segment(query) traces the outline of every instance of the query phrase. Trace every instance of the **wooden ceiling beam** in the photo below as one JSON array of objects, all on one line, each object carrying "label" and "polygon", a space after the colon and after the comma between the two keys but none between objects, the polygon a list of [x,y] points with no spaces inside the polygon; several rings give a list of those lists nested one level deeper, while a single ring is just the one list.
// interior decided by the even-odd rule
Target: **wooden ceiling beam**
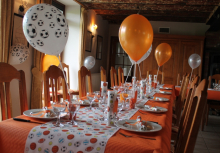
[{"label": "wooden ceiling beam", "polygon": [[168,5],[166,4],[174,5],[178,5],[176,4],[183,5],[210,5],[215,6],[213,5],[218,5],[219,1],[220,0],[198,0],[200,1],[194,0],[189,0],[186,2],[185,2],[181,0],[165,0],[167,1],[161,0],[154,0],[156,1],[148,0],[128,0],[130,1],[126,0],[76,0],[79,1],[81,3],[86,3],[103,4],[149,4],[156,5],[161,4]]}]

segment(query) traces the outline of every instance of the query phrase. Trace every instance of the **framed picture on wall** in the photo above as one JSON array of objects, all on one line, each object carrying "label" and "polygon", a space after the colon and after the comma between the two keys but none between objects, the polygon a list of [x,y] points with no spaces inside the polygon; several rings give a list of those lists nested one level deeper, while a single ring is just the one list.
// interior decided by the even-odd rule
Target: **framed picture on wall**
[{"label": "framed picture on wall", "polygon": [[22,25],[23,20],[23,16],[18,14],[14,13],[14,20],[12,32],[12,40],[11,45],[13,45],[19,43],[29,46],[27,41],[24,35]]},{"label": "framed picture on wall", "polygon": [[86,40],[85,51],[90,52],[91,52],[92,46],[92,32],[88,31],[87,30]]},{"label": "framed picture on wall", "polygon": [[101,60],[102,58],[102,53],[103,41],[103,37],[99,35],[97,37],[97,42],[96,55],[96,59],[97,59]]}]

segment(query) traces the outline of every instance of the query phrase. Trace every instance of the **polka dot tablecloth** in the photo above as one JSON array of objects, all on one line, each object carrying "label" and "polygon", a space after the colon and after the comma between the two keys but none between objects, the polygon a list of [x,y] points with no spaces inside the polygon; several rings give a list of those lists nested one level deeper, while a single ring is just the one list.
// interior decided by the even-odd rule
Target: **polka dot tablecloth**
[{"label": "polka dot tablecloth", "polygon": [[[88,108],[83,108],[78,111],[77,117],[77,121],[78,125],[70,125],[65,122],[61,123],[65,125],[63,128],[58,127],[54,127],[53,122],[56,121],[46,123],[39,126],[34,127],[30,132],[27,139],[25,149],[25,153],[34,153],[38,152],[49,153],[58,153],[62,152],[69,153],[80,153],[89,152],[100,153],[104,153],[106,144],[109,138],[114,135],[114,133],[120,128],[109,126],[108,127],[106,122],[102,122],[96,119],[100,117],[101,112],[97,112],[100,110],[90,111],[86,109]],[[122,119],[129,119],[136,113],[138,109],[134,109],[127,111],[123,111],[117,115]]]}]

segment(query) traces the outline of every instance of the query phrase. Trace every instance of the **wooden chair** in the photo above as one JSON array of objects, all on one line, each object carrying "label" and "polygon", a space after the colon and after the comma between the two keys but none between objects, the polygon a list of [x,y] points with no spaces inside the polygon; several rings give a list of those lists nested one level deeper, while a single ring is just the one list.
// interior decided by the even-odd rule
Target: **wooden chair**
[{"label": "wooden chair", "polygon": [[194,91],[198,85],[199,79],[198,75],[191,84],[189,90],[188,88],[188,92],[185,102],[185,104],[183,108],[182,115],[181,113],[180,121],[177,122],[181,122],[179,124],[179,126],[172,126],[172,140],[176,140],[176,134],[180,132],[178,131],[180,131],[182,126],[183,126],[183,122],[185,118],[187,110],[188,110],[190,105],[189,104],[191,96],[194,95]]},{"label": "wooden chair", "polygon": [[12,116],[10,91],[10,82],[14,79],[18,80],[19,82],[19,87],[20,103],[20,107],[21,115],[24,111],[28,110],[27,95],[26,88],[25,75],[24,71],[20,70],[19,71],[9,64],[1,62],[0,63],[0,90],[1,104],[2,120],[13,117]]},{"label": "wooden chair", "polygon": [[183,122],[183,125],[178,137],[177,141],[176,146],[174,149],[174,153],[193,153],[194,148],[196,141],[200,125],[202,119],[201,117],[202,115],[206,104],[207,96],[208,81],[205,78],[192,93],[193,93],[190,99],[187,111],[185,116],[186,116]]},{"label": "wooden chair", "polygon": [[123,69],[120,67],[118,67],[118,83],[121,87],[121,84],[124,84],[124,76]]},{"label": "wooden chair", "polygon": [[[49,107],[50,105],[50,100],[55,101],[53,102],[57,102],[59,101],[58,96],[58,92],[59,81],[60,77],[62,80],[63,94],[63,98],[64,100],[69,98],[67,93],[67,89],[65,81],[62,70],[58,67],[54,65],[51,65],[48,70],[44,72],[44,92],[45,106]],[[51,96],[50,91],[50,86],[52,90],[52,98],[50,99]],[[49,83],[50,81],[50,85]]]},{"label": "wooden chair", "polygon": [[[164,72],[159,71],[158,73],[158,77],[157,80],[161,80],[160,83],[160,84],[164,84]],[[157,71],[159,70],[150,70],[152,71],[147,71],[147,79],[149,76],[149,74],[153,75],[157,75]]]},{"label": "wooden chair", "polygon": [[180,86],[180,78],[181,80],[179,72],[177,76],[177,81],[176,86]]},{"label": "wooden chair", "polygon": [[118,86],[117,75],[117,73],[114,67],[111,67],[110,72],[111,83],[111,87]]},{"label": "wooden chair", "polygon": [[92,83],[91,74],[90,70],[89,70],[84,66],[82,66],[78,72],[79,88],[79,96],[80,98],[86,96],[86,76],[88,76],[88,88],[89,92],[93,92],[92,87]]},{"label": "wooden chair", "polygon": [[100,69],[101,77],[101,81],[107,82],[106,81],[106,71],[101,65]]},{"label": "wooden chair", "polygon": [[189,74],[185,77],[184,75],[183,77],[183,81],[181,85],[181,90],[179,95],[176,100],[175,109],[175,115],[173,115],[173,117],[175,120],[175,125],[177,125],[178,126],[180,121],[182,109],[183,109],[184,104],[186,97],[187,88],[189,83]]},{"label": "wooden chair", "polygon": [[211,88],[211,84],[212,80],[213,79],[216,81],[214,82],[219,84],[220,82],[220,74],[216,74],[212,76],[209,76],[209,88]]},{"label": "wooden chair", "polygon": [[[206,117],[205,118],[206,125],[208,125],[208,117],[210,108],[215,109],[220,109],[220,105],[218,101],[210,100],[208,100],[207,103],[205,114]],[[212,80],[213,79],[216,81],[214,82],[219,84],[220,82],[220,74],[216,74],[212,76],[209,76],[209,88],[211,88],[211,84]],[[202,125],[202,131],[204,126],[205,125]]]},{"label": "wooden chair", "polygon": [[[66,73],[66,77],[67,83],[70,89],[70,84],[69,69],[69,65],[65,64],[66,63],[61,63],[63,68]],[[59,83],[58,90],[59,88],[58,93],[59,95],[63,95],[62,84],[62,78],[61,80],[60,78]],[[71,95],[79,95],[79,91],[77,90],[69,89],[70,96]],[[59,66],[60,68],[62,67],[60,66]]]}]

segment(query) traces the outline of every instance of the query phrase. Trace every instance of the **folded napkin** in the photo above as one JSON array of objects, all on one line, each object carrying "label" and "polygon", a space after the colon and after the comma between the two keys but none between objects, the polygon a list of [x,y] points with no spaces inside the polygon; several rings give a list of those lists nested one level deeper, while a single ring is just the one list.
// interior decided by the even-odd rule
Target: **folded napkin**
[{"label": "folded napkin", "polygon": [[107,94],[107,90],[108,82],[101,81],[101,93],[100,91],[101,95],[102,96]]},{"label": "folded napkin", "polygon": [[108,91],[108,95],[107,110],[107,117],[108,123],[107,121],[108,126],[113,125],[114,125],[114,124],[113,120],[115,115],[114,114],[115,109],[116,111],[116,106],[114,105],[118,105],[117,98],[116,99],[117,95],[115,92],[116,91]]},{"label": "folded napkin", "polygon": [[135,103],[137,102],[137,91],[137,90],[133,92],[135,92],[134,97],[130,98],[129,108],[132,109],[136,108],[135,107]]}]

